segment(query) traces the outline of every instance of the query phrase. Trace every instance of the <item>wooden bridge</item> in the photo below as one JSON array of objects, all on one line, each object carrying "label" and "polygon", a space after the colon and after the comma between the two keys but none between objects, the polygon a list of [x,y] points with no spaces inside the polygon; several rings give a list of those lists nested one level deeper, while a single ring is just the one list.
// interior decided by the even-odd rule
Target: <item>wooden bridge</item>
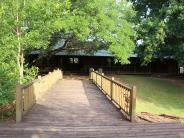
[{"label": "wooden bridge", "polygon": [[[45,78],[45,84],[43,81],[36,84],[34,82],[34,86],[41,87],[40,83],[45,86],[41,88],[46,90],[45,92],[35,98],[35,94],[31,94],[32,91],[39,91],[39,89],[36,90],[32,85],[28,85],[22,88],[18,87],[17,90],[24,89],[24,91],[17,95],[17,98],[25,97],[17,103],[17,121],[21,123],[11,124],[0,124],[0,138],[68,138],[72,138],[83,137],[81,138],[91,137],[95,138],[97,137],[110,138],[112,137],[117,138],[122,137],[135,138],[161,138],[165,137],[170,138],[180,138],[184,137],[184,125],[179,123],[170,123],[148,124],[132,123],[124,118],[123,114],[120,111],[110,100],[108,100],[104,93],[89,80],[87,79],[60,79],[61,74],[57,71],[53,76],[49,78]],[[48,86],[47,81],[54,85]],[[25,103],[22,106],[21,102]],[[32,104],[35,102],[36,100],[36,104]]]}]

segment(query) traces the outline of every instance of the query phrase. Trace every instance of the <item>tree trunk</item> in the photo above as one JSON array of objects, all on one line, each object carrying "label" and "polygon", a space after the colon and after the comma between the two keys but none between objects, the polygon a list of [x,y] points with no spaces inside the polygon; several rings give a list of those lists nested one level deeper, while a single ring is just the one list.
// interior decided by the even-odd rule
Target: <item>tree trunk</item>
[{"label": "tree trunk", "polygon": [[24,73],[23,75],[24,69],[24,56],[23,49],[21,47],[20,58],[20,67],[19,71],[20,75],[20,82],[21,84],[24,77]]},{"label": "tree trunk", "polygon": [[23,74],[24,70],[24,57],[23,48],[21,47],[20,38],[19,32],[17,32],[18,46],[18,50],[19,48],[18,53],[17,62],[19,70],[19,83],[22,84],[22,80],[24,76]]},{"label": "tree trunk", "polygon": [[18,51],[17,62],[19,70],[19,83],[22,84],[22,82],[24,75],[23,76],[24,68],[24,58],[23,49],[21,45],[20,38],[20,33],[21,35],[19,24],[19,1],[17,0],[17,10],[16,25],[16,32],[18,43]]}]

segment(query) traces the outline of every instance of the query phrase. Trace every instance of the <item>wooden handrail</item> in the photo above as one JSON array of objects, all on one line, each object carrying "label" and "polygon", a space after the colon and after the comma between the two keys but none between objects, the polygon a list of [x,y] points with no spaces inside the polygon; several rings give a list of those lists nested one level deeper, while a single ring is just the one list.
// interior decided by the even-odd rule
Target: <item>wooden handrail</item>
[{"label": "wooden handrail", "polygon": [[[103,75],[103,77],[110,81],[114,81],[112,82],[118,85],[127,89],[130,89],[131,91],[132,87],[127,85],[128,84],[123,84],[115,80],[113,80],[109,77]],[[103,74],[101,74],[97,71],[95,71],[96,74],[101,75]]]},{"label": "wooden handrail", "polygon": [[115,81],[113,77],[111,78],[108,77],[103,74],[105,73],[99,73],[98,71],[94,71],[94,69],[90,69],[90,78],[100,89],[106,95],[122,110],[124,114],[131,122],[135,122],[136,112],[135,113],[136,107],[136,88],[137,87],[133,86],[132,87],[125,84],[123,84],[119,82]]},{"label": "wooden handrail", "polygon": [[16,123],[21,122],[22,118],[32,107],[36,102],[38,98],[40,98],[43,93],[53,86],[54,83],[60,79],[64,78],[63,77],[63,73],[59,69],[57,70],[53,70],[55,71],[51,72],[47,75],[42,77],[40,76],[35,80],[25,85],[17,85],[16,90]]}]

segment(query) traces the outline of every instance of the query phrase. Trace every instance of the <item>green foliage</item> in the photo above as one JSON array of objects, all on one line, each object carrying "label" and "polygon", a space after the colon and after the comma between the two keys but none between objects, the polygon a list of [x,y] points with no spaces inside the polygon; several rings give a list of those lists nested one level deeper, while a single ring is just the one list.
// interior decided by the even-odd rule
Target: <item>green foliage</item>
[{"label": "green foliage", "polygon": [[24,72],[24,77],[22,82],[25,84],[31,82],[32,81],[37,77],[39,69],[38,71],[38,67],[33,66],[30,68],[29,69],[26,65]]},{"label": "green foliage", "polygon": [[[135,33],[133,29],[134,24],[133,23],[133,19],[135,15],[135,11],[133,11],[131,4],[124,0],[123,0],[118,3],[114,0],[90,0],[86,1],[80,0],[75,1],[71,1],[71,8],[70,15],[64,19],[65,24],[61,31],[64,36],[64,38],[68,41],[67,45],[68,49],[71,45],[72,48],[79,48],[81,47],[91,52],[91,51],[99,49],[107,49],[111,51],[117,58],[121,63],[128,63],[129,56],[133,53],[135,46],[134,41],[135,37]],[[92,46],[86,44],[88,43],[92,44]],[[57,40],[53,39],[54,43]],[[62,38],[58,38],[59,41]]]},{"label": "green foliage", "polygon": [[[9,64],[5,63],[2,63],[4,62],[0,61],[0,106],[5,104],[9,103],[9,102],[14,100],[15,91],[15,87],[17,83],[18,79],[18,71],[16,69],[16,65],[12,62],[7,63]],[[1,58],[1,53],[0,56]]]},{"label": "green foliage", "polygon": [[[16,83],[24,83],[33,80],[36,76],[38,71],[35,67],[31,68],[27,68],[24,58],[31,51],[37,49],[42,49],[46,52],[52,50],[52,40],[56,41],[55,34],[59,34],[59,37],[64,36],[67,41],[71,43],[67,45],[76,46],[80,48],[79,45],[84,44],[90,40],[93,44],[93,49],[99,49],[103,44],[103,47],[113,52],[119,61],[123,63],[128,63],[128,58],[134,49],[134,41],[135,33],[133,29],[133,23],[132,23],[135,13],[132,8],[132,5],[125,0],[118,1],[114,0],[86,0],[88,1],[80,0],[63,0],[62,2],[58,0],[1,0],[0,3],[0,50],[0,77],[1,79],[0,86],[1,103],[5,103],[14,99],[15,87]],[[87,49],[89,45],[85,45]]]},{"label": "green foliage", "polygon": [[182,65],[184,65],[184,31],[184,1],[182,0],[181,1],[175,0],[166,0],[162,1],[162,0],[157,1],[147,0],[132,0],[133,3],[135,8],[138,12],[137,16],[138,20],[137,24],[138,38],[143,40],[143,44],[140,45],[137,49],[139,53],[142,58],[144,63],[147,63],[151,61],[154,56],[162,58],[167,57],[173,57]]},{"label": "green foliage", "polygon": [[[36,76],[38,71],[35,67],[31,68],[27,68],[27,66],[24,66],[23,70],[20,69],[24,64],[24,57],[21,57],[21,52],[25,57],[25,54],[34,49],[46,48],[49,43],[49,39],[53,32],[58,31],[62,26],[58,24],[58,20],[61,21],[60,17],[67,14],[67,1],[62,3],[56,0],[47,0],[49,1],[41,0],[2,0],[0,3],[0,25],[1,29],[0,34],[0,104],[6,104],[14,100],[15,91],[15,87],[20,81],[27,82],[33,80]],[[21,78],[20,75],[21,71],[25,72],[24,73],[25,77]]]},{"label": "green foliage", "polygon": [[138,29],[137,31],[139,35],[139,39],[141,39],[143,40],[143,44],[139,47],[138,46],[138,51],[139,55],[141,55],[143,62],[143,64],[145,64],[149,63],[152,59],[152,57],[156,55],[158,56],[158,51],[160,48],[160,46],[164,44],[165,39],[166,35],[164,29],[165,31],[165,26],[164,22],[162,22],[156,19],[150,17],[143,21],[142,22],[138,27]]},{"label": "green foliage", "polygon": [[14,45],[4,45],[5,42],[11,40],[11,36],[8,40],[8,38],[2,39],[4,38],[0,37],[0,106],[8,103],[13,101],[14,100],[15,92],[15,87],[18,81],[18,68],[16,62],[16,54],[14,50],[15,50],[13,46]]}]

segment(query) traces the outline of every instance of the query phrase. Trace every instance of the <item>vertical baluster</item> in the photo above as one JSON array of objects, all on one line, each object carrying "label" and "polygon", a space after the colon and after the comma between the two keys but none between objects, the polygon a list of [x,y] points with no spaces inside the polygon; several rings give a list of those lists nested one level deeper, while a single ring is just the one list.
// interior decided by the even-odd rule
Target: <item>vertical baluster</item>
[{"label": "vertical baluster", "polygon": [[102,73],[101,80],[101,87],[103,91],[103,79],[104,73]]},{"label": "vertical baluster", "polygon": [[112,81],[114,81],[114,77],[112,77],[110,83],[110,90],[111,88],[110,93],[110,97],[112,101],[113,99],[113,90],[114,92],[113,87],[114,82]]}]

